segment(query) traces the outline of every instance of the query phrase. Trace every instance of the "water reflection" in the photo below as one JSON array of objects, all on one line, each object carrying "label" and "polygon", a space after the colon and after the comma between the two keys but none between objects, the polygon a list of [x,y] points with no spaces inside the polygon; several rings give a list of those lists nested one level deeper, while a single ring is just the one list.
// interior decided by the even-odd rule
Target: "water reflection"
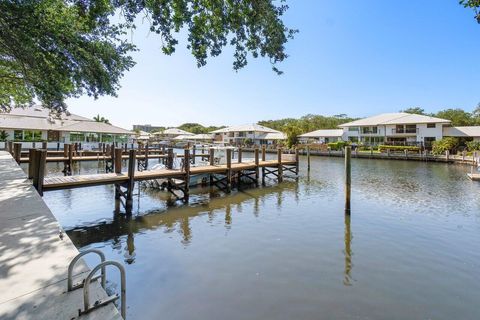
[{"label": "water reflection", "polygon": [[[219,198],[214,194],[208,192],[192,195],[192,202],[196,204],[185,206],[174,203],[163,210],[152,210],[139,215],[129,217],[121,213],[122,206],[120,200],[115,200],[115,208],[112,219],[103,219],[99,222],[86,223],[82,226],[67,229],[67,233],[77,247],[83,247],[94,243],[111,242],[114,247],[118,246],[121,238],[127,235],[127,242],[128,260],[134,261],[135,257],[134,252],[135,248],[133,235],[148,230],[163,228],[166,233],[173,231],[177,225],[182,238],[181,242],[185,247],[191,243],[193,236],[189,220],[202,215],[208,215],[207,223],[211,223],[215,216],[224,212],[224,225],[226,230],[232,229],[233,215],[242,211],[241,206],[244,201],[253,201],[253,215],[258,217],[261,210],[261,205],[266,199],[277,198],[277,205],[281,205],[285,192],[296,194],[296,183],[285,182],[282,188],[272,187],[261,188],[262,193],[248,191],[238,192],[228,198]],[[149,195],[153,195],[156,191],[148,191]],[[157,194],[165,194],[156,190]]]},{"label": "water reflection", "polygon": [[351,218],[350,214],[345,214],[345,219],[344,224],[345,222],[344,239],[344,256],[345,260],[344,267],[344,278],[343,282],[345,286],[352,286],[352,278],[351,273],[353,265],[352,262],[352,257],[351,242],[352,238],[351,229]]}]

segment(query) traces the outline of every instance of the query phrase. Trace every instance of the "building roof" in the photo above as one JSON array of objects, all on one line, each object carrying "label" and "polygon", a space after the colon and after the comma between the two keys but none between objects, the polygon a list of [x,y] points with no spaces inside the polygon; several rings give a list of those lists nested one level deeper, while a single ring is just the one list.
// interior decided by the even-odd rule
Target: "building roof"
[{"label": "building roof", "polygon": [[214,139],[213,134],[198,134],[188,137],[193,140],[210,140]]},{"label": "building roof", "polygon": [[179,135],[171,139],[176,140],[191,140],[193,136],[191,134],[185,135],[181,134],[183,135]]},{"label": "building roof", "polygon": [[480,137],[480,126],[464,126],[460,127],[447,127],[443,128],[443,134],[444,136],[457,137]]},{"label": "building roof", "polygon": [[320,129],[322,130],[318,130],[306,133],[299,136],[299,137],[306,138],[328,137],[342,137],[344,132],[343,129]]},{"label": "building roof", "polygon": [[162,131],[156,132],[153,134],[158,135],[194,135],[194,134],[178,128],[169,128]]},{"label": "building roof", "polygon": [[246,132],[250,131],[259,132],[267,132],[276,133],[281,132],[258,124],[257,124],[247,124],[243,125],[233,126],[215,130],[210,133],[217,133],[236,132]]},{"label": "building roof", "polygon": [[285,133],[281,132],[269,132],[260,135],[256,137],[257,139],[268,140],[285,140],[287,137]]},{"label": "building roof", "polygon": [[77,121],[73,123],[56,129],[56,130],[60,131],[79,132],[105,133],[116,134],[122,134],[131,135],[135,134],[134,132],[109,124],[103,122],[87,121]]},{"label": "building roof", "polygon": [[386,113],[354,121],[340,125],[339,127],[369,126],[382,125],[406,124],[427,123],[450,123],[450,120],[443,119],[429,116],[399,112],[401,113]]},{"label": "building roof", "polygon": [[77,115],[64,113],[58,114],[53,113],[48,109],[37,106],[24,108],[13,108],[11,112],[7,113],[0,113],[0,129],[12,129],[35,130],[48,130],[82,132],[108,133],[115,134],[133,134],[133,132],[108,124],[101,122],[95,122],[94,120],[83,117]]}]

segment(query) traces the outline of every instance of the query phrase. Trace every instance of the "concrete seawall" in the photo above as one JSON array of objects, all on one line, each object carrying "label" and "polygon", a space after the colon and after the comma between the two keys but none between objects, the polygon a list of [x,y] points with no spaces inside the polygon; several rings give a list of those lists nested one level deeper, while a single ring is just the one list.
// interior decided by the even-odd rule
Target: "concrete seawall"
[{"label": "concrete seawall", "polygon": [[[0,151],[0,309],[0,319],[79,319],[79,310],[83,308],[83,289],[78,289],[67,293],[67,269],[70,262],[79,252],[63,231],[55,218],[42,199],[37,193],[23,171],[7,152]],[[114,304],[110,304],[81,316],[80,319],[122,319]],[[107,296],[99,282],[95,281],[91,284],[90,299],[92,304],[97,300]],[[81,259],[74,270],[74,283],[78,282],[85,278],[90,270]],[[117,275],[115,270],[111,275]]]}]

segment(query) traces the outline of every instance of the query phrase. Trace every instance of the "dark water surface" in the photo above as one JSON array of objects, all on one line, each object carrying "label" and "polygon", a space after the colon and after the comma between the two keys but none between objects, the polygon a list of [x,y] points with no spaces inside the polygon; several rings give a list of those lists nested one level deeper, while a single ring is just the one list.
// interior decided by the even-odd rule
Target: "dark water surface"
[{"label": "dark water surface", "polygon": [[[352,176],[352,213],[350,219],[345,217],[343,210],[343,159],[314,157],[310,175],[302,158],[300,179],[287,179],[281,185],[270,179],[263,188],[249,188],[227,195],[209,188],[195,189],[188,206],[177,203],[167,205],[168,196],[162,191],[141,190],[135,198],[135,212],[131,219],[114,214],[113,186],[105,186],[45,193],[44,199],[79,249],[100,248],[109,259],[124,262],[127,274],[128,319],[479,319],[480,283],[480,183],[469,181],[465,174],[470,168],[462,166],[417,162],[353,159]],[[81,173],[103,171],[96,163],[82,163]],[[110,289],[118,289],[116,272],[109,272]],[[62,170],[61,166],[49,164],[49,172]],[[97,261],[91,256],[88,261],[92,268]]]}]

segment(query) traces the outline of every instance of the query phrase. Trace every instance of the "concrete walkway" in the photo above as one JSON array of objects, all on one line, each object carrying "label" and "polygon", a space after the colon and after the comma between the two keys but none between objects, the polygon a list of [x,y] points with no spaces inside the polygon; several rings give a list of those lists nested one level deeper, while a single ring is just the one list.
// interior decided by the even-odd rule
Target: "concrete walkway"
[{"label": "concrete walkway", "polygon": [[[67,294],[67,268],[70,261],[77,255],[78,251],[68,237],[64,233],[53,215],[42,199],[37,193],[23,171],[6,151],[0,151],[0,311],[0,319],[117,319],[122,319],[118,311],[112,303],[108,305],[81,317],[77,316],[79,309],[83,309],[83,289],[78,289]],[[84,262],[80,260],[74,272],[74,283],[84,279],[90,270]],[[100,298],[106,297],[106,293],[97,281],[91,284],[91,304]],[[117,271],[111,270],[110,275],[116,277]]]}]

